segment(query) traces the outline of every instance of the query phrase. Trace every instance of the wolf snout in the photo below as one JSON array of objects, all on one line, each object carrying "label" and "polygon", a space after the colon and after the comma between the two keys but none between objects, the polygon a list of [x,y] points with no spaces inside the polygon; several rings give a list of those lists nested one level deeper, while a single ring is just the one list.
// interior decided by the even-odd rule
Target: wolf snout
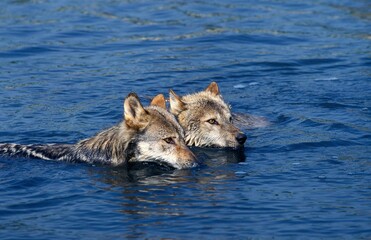
[{"label": "wolf snout", "polygon": [[185,169],[197,167],[199,164],[195,159],[194,161],[190,161],[184,162],[181,164],[180,169]]},{"label": "wolf snout", "polygon": [[181,152],[180,158],[180,162],[181,168],[192,168],[198,165],[197,161],[197,157],[195,155],[191,150],[187,149],[183,149]]},{"label": "wolf snout", "polygon": [[176,168],[181,169],[185,169],[197,167],[199,165],[196,158],[192,158],[194,159],[186,159],[186,160],[184,159],[176,164]]},{"label": "wolf snout", "polygon": [[244,144],[247,138],[247,136],[243,133],[238,133],[236,137],[237,142],[242,145]]}]

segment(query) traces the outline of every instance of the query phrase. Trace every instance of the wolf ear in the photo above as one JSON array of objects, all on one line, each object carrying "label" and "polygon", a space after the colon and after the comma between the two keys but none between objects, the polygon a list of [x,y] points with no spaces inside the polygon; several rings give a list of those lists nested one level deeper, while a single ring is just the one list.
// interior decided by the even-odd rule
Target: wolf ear
[{"label": "wolf ear", "polygon": [[205,90],[206,92],[210,92],[212,95],[216,96],[220,94],[219,89],[219,88],[216,82],[211,82],[207,88]]},{"label": "wolf ear", "polygon": [[166,105],[165,98],[163,94],[158,94],[160,95],[155,96],[152,100],[150,104],[152,106],[157,106],[162,108],[166,110]]},{"label": "wolf ear", "polygon": [[127,125],[128,126],[132,128],[140,129],[145,127],[149,121],[149,114],[143,107],[138,97],[135,93],[130,93],[126,98],[124,102],[124,115],[125,121]]},{"label": "wolf ear", "polygon": [[181,112],[185,110],[186,110],[186,105],[182,100],[180,96],[176,95],[174,91],[172,90],[171,89],[169,93],[170,97],[170,112],[175,115],[177,115]]}]

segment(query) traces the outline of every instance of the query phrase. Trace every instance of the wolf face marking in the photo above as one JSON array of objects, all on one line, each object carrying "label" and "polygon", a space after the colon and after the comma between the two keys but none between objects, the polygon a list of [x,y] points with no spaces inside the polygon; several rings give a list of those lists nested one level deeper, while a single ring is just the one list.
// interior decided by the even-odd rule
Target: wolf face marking
[{"label": "wolf face marking", "polygon": [[124,102],[124,119],[119,124],[97,134],[97,135],[74,144],[23,145],[17,144],[0,144],[0,154],[11,156],[17,156],[38,158],[48,160],[78,161],[92,163],[103,163],[116,166],[121,165],[125,165],[129,162],[144,161],[149,161],[165,163],[177,169],[193,167],[196,163],[196,159],[193,153],[189,150],[184,141],[184,135],[183,130],[176,120],[174,116],[161,107],[165,104],[165,100],[163,96],[157,96],[155,101],[148,107],[144,108],[136,94],[132,93],[127,96]]},{"label": "wolf face marking", "polygon": [[219,90],[217,83],[213,82],[203,91],[181,97],[176,95],[174,91],[170,90],[170,110],[177,118],[179,123],[183,128],[185,132],[185,140],[188,146],[209,147],[215,147],[226,148],[224,147],[237,148],[242,147],[247,139],[246,135],[233,125],[232,120],[232,115],[230,109],[221,96]]},{"label": "wolf face marking", "polygon": [[185,143],[184,138],[184,132],[182,128],[176,120],[174,116],[167,111],[165,107],[165,99],[163,95],[158,95],[152,100],[150,108],[149,106],[146,110],[152,117],[143,131],[138,136],[136,145],[138,153],[134,161],[157,161],[164,162],[176,168],[187,168],[195,165],[195,156],[189,149]]}]

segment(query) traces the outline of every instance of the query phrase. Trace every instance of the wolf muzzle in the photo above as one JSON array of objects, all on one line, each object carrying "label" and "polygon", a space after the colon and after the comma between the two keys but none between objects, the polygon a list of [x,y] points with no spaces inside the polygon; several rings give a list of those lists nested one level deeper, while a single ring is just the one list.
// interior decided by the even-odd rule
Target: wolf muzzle
[{"label": "wolf muzzle", "polygon": [[245,142],[247,138],[247,136],[243,133],[241,132],[237,134],[236,139],[239,144],[243,145]]}]

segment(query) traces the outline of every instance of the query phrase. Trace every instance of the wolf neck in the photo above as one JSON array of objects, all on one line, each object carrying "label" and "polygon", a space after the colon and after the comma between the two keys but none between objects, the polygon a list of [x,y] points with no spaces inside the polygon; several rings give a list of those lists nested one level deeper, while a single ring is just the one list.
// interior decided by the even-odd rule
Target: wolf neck
[{"label": "wolf neck", "polygon": [[105,161],[109,161],[113,165],[122,165],[127,163],[130,154],[128,150],[130,144],[134,141],[133,137],[135,134],[134,130],[130,129],[126,126],[125,122],[122,122],[118,125],[110,128],[104,131],[99,133],[95,136],[91,138],[83,140],[76,144],[77,150],[87,153],[87,157],[93,159]]}]

